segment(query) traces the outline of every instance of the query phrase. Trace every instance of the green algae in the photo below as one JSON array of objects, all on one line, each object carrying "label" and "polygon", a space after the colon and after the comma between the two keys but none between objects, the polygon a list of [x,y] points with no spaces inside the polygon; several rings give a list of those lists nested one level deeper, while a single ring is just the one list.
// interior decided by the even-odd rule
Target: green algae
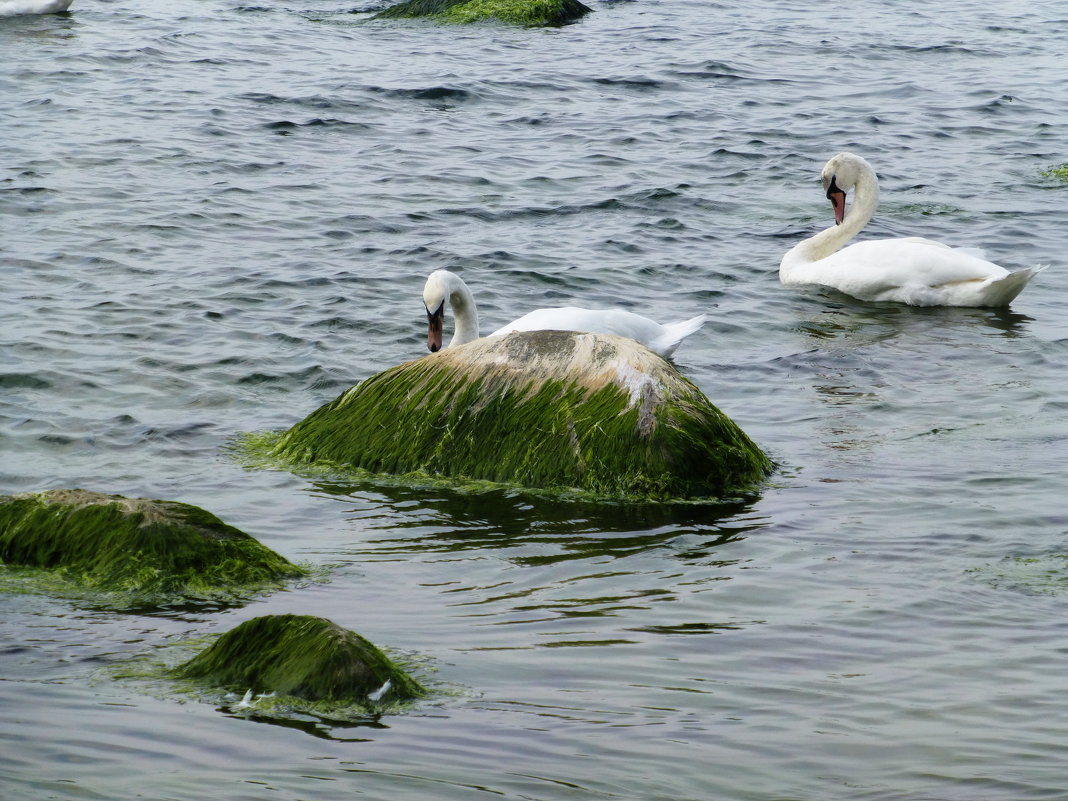
[{"label": "green algae", "polygon": [[1044,177],[1055,178],[1063,182],[1068,182],[1068,163],[1057,166],[1052,166],[1041,173]]},{"label": "green algae", "polygon": [[290,696],[312,702],[408,701],[427,695],[426,689],[396,665],[381,651],[363,637],[326,619],[304,615],[268,615],[246,621],[218,638],[209,648],[170,671],[175,678],[191,680],[236,692],[247,692],[252,699],[257,695]]},{"label": "green algae", "polygon": [[424,17],[447,23],[465,24],[492,19],[502,22],[527,27],[561,26],[576,21],[593,10],[577,0],[408,0],[377,13],[374,18],[388,19]]},{"label": "green algae", "polygon": [[[53,490],[13,496],[0,496],[0,561],[7,565],[48,571],[39,587],[58,589],[58,581],[82,590],[107,592],[123,606],[179,603],[189,601],[232,602],[250,594],[280,587],[284,581],[307,575],[307,571],[269,549],[244,532],[226,524],[207,511],[188,504],[171,501],[136,499],[81,490]],[[17,571],[14,583],[24,588],[31,586],[26,569]]]},{"label": "green algae", "polygon": [[719,497],[748,490],[764,479],[772,467],[769,459],[738,427],[670,364],[628,339],[545,330],[480,340],[394,367],[362,382],[323,406],[285,433],[271,455],[298,464],[342,465],[375,474],[436,476],[463,481],[484,481],[609,498],[664,500]]},{"label": "green algae", "polygon": [[1057,554],[1038,557],[1008,557],[998,563],[967,571],[971,576],[1000,589],[1007,589],[1036,594],[1053,595],[1068,593],[1068,555]]}]

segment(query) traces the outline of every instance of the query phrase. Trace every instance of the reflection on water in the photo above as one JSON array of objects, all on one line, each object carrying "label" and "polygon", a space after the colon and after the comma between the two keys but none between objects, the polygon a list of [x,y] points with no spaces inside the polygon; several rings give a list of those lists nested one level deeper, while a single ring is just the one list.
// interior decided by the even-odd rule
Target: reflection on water
[{"label": "reflection on water", "polygon": [[[699,558],[768,524],[751,514],[755,498],[718,503],[674,504],[606,503],[559,501],[514,490],[491,489],[475,493],[451,492],[438,488],[429,496],[417,489],[392,486],[316,482],[315,491],[335,500],[357,501],[345,514],[371,534],[357,546],[377,555],[495,549],[519,564],[545,564],[598,557],[622,558],[669,545],[678,553]],[[679,551],[682,539],[688,544]]]},{"label": "reflection on water", "polygon": [[[1001,414],[996,402],[1009,388],[1028,394],[1028,372],[1020,371],[1012,386],[992,378],[994,372],[1040,364],[1045,358],[1030,329],[1033,317],[1006,309],[952,308],[919,308],[888,304],[866,304],[838,295],[834,304],[806,317],[793,329],[802,336],[796,343],[804,348],[776,360],[776,365],[803,380],[813,390],[813,396],[832,410],[818,424],[818,440],[831,451],[847,454],[845,463],[854,465],[878,459],[896,440],[973,425],[985,415]],[[1006,340],[1005,346],[991,347],[990,339]],[[903,432],[901,420],[910,421]]]},{"label": "reflection on water", "polygon": [[830,293],[835,297],[831,308],[826,308],[798,324],[797,330],[811,338],[817,346],[821,344],[825,347],[836,340],[851,347],[870,345],[900,336],[905,333],[913,334],[934,329],[945,331],[961,330],[969,332],[977,330],[977,326],[985,326],[1006,337],[1025,336],[1028,332],[1028,323],[1034,321],[1030,316],[1005,308],[913,307],[887,303],[863,303],[836,293]]},{"label": "reflection on water", "polygon": [[380,716],[369,716],[366,720],[356,721],[343,721],[305,714],[299,715],[272,715],[234,712],[229,706],[223,706],[216,710],[229,718],[291,729],[319,739],[347,743],[363,743],[374,742],[373,738],[356,736],[343,736],[349,732],[358,732],[364,729],[389,729],[388,725],[382,721]]}]

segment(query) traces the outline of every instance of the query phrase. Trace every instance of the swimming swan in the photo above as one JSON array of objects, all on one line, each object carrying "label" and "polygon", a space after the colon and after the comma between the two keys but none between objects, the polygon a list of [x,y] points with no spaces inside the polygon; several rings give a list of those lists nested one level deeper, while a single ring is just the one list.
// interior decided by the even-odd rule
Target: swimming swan
[{"label": "swimming swan", "polygon": [[33,14],[44,14],[65,12],[71,4],[72,0],[0,0],[0,17]]},{"label": "swimming swan", "polygon": [[[865,301],[896,301],[918,306],[961,306],[978,307],[1007,306],[1045,265],[1013,272],[984,259],[981,252],[973,249],[956,249],[935,241],[917,237],[862,241],[842,249],[869,221],[878,203],[878,184],[875,171],[865,159],[850,153],[839,153],[828,161],[821,174],[823,186],[834,210],[836,224],[801,242],[784,255],[780,265],[780,281],[786,285],[820,285],[833,288]],[[847,193],[855,188],[855,197],[847,212],[845,206]]]},{"label": "swimming swan", "polygon": [[[501,336],[517,331],[557,330],[620,335],[635,340],[662,356],[669,357],[684,338],[699,329],[706,319],[706,315],[700,315],[689,320],[663,325],[637,314],[621,310],[594,310],[572,307],[538,309],[501,327],[487,336]],[[437,270],[429,276],[424,287],[423,297],[428,319],[428,349],[435,353],[441,348],[445,305],[450,303],[455,317],[455,329],[450,348],[479,338],[479,321],[474,299],[468,287],[458,275],[446,270]]]}]

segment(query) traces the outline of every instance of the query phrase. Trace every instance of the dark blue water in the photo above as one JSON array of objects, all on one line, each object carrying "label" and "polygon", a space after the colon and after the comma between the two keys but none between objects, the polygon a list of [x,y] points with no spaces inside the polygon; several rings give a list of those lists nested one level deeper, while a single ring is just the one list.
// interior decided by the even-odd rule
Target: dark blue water
[{"label": "dark blue water", "polygon": [[[308,5],[181,0],[150,4],[76,0],[70,15],[0,19],[0,493],[76,487],[201,504],[290,558],[326,568],[327,578],[232,609],[122,614],[28,593],[0,599],[0,795],[15,799],[365,798],[1003,800],[1068,798],[1067,610],[1066,185],[1042,172],[1068,160],[1068,92],[1063,60],[1068,14],[1059,2],[911,4],[600,2],[582,23],[553,31],[375,22],[334,0]],[[227,449],[237,433],[285,428],[359,379],[426,352],[421,283],[442,266],[464,274],[490,327],[545,305],[621,306],[666,321],[708,311],[712,320],[676,352],[678,366],[782,465],[760,497],[729,506],[675,509],[558,503],[509,491],[469,493],[246,468]],[[408,713],[354,726],[313,719],[276,721],[114,677],[115,666],[276,611],[324,615],[411,660],[440,693]],[[928,237],[979,248],[1010,268],[1052,262],[1008,310],[914,309],[780,287],[776,267],[785,250],[832,221],[816,177],[827,157],[844,148],[863,154],[879,169],[884,199],[869,234]]]}]

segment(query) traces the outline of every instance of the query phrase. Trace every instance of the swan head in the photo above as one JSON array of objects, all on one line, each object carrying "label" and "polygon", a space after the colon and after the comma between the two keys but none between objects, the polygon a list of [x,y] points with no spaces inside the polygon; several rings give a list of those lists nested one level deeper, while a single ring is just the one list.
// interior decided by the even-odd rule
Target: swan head
[{"label": "swan head", "polygon": [[430,352],[436,352],[442,348],[445,304],[450,292],[450,279],[453,275],[445,270],[437,270],[428,277],[423,290],[423,300],[426,311],[428,323],[427,345]]},{"label": "swan head", "polygon": [[842,224],[846,211],[846,194],[855,188],[860,181],[869,176],[874,176],[874,170],[866,160],[852,153],[842,152],[831,158],[824,167],[821,174],[821,180],[825,192],[832,205],[836,224]]},{"label": "swan head", "polygon": [[446,303],[451,308],[455,324],[455,329],[449,346],[452,347],[467,343],[479,338],[478,314],[472,294],[463,280],[457,275],[447,270],[437,270],[429,276],[424,287],[423,299],[428,321],[428,349],[432,352],[436,352],[442,348],[442,338]]}]

